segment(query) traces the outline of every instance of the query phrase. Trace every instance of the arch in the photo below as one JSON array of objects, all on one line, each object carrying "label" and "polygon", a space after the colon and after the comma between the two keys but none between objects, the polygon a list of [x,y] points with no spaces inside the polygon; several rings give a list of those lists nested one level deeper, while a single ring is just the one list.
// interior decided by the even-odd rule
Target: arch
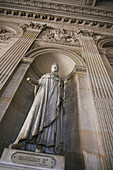
[{"label": "arch", "polygon": [[12,22],[0,21],[0,28],[7,30],[7,31],[12,33],[13,35],[13,37],[21,37],[23,33],[23,29],[17,24]]},{"label": "arch", "polygon": [[45,73],[50,72],[50,66],[55,62],[59,64],[60,68],[60,73],[61,77],[66,77],[75,69],[75,65],[81,66],[85,66],[85,62],[84,61],[79,55],[74,52],[73,51],[60,48],[52,47],[40,47],[42,48],[37,48],[32,50],[25,55],[25,57],[34,59],[32,66],[33,70],[36,74],[37,71],[39,76],[40,76]]},{"label": "arch", "polygon": [[97,45],[98,48],[101,49],[101,57],[108,73],[111,80],[113,83],[113,41],[112,37],[104,37],[103,39],[101,38],[98,40]]},{"label": "arch", "polygon": [[100,48],[104,48],[109,46],[113,46],[113,38],[111,37],[105,38],[107,37],[103,38],[100,38],[97,42],[97,47]]}]

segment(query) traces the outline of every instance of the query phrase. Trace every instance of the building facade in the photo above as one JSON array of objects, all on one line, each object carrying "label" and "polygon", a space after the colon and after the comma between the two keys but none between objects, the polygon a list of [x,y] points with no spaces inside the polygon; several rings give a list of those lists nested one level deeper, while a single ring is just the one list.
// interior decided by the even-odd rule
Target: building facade
[{"label": "building facade", "polygon": [[26,80],[27,77],[31,77],[35,80],[39,79],[44,74],[50,72],[50,65],[55,62],[60,66],[60,76],[66,81],[65,88],[65,99],[66,97],[63,119],[63,134],[64,134],[62,155],[64,155],[66,159],[66,170],[95,169],[113,170],[113,4],[112,0],[63,0],[59,1],[51,0],[0,0],[0,82],[0,152],[2,153],[4,148],[8,147],[16,138],[25,120],[34,98],[33,93],[33,88]]}]

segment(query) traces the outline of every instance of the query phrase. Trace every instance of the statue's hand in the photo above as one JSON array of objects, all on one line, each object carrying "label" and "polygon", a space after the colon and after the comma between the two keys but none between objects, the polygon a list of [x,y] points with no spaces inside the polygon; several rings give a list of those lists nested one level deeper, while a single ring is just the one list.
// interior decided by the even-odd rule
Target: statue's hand
[{"label": "statue's hand", "polygon": [[29,76],[26,80],[30,83],[31,82],[31,78]]}]

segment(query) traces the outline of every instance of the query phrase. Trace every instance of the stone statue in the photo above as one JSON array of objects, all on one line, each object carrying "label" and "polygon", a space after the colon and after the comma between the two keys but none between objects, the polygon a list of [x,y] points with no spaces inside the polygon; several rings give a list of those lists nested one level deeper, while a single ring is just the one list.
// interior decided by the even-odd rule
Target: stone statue
[{"label": "stone statue", "polygon": [[63,136],[62,132],[63,120],[63,110],[64,90],[64,83],[63,81],[58,74],[59,68],[59,67],[55,62],[51,67],[51,73],[48,73],[42,76],[38,81],[34,81],[29,78],[26,79],[35,86],[35,96],[34,101],[26,119],[22,128],[15,142],[9,146],[12,148],[27,150],[37,151],[38,152],[55,153],[59,154],[61,152],[63,143]]}]

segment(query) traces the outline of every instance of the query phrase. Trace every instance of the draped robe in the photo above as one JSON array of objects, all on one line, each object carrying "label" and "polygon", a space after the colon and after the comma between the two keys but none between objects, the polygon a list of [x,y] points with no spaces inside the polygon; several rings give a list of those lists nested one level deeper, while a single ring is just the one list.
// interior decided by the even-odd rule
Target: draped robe
[{"label": "draped robe", "polygon": [[26,119],[18,136],[15,142],[14,141],[14,145],[18,144],[21,140],[27,140],[28,141],[34,137],[35,137],[35,144],[36,146],[40,145],[44,147],[44,148],[48,148],[53,147],[55,153],[60,153],[62,146],[63,141],[62,128],[63,122],[62,124],[63,118],[63,82],[57,73],[48,73],[41,77],[38,82],[38,89],[34,100],[30,110]]}]

